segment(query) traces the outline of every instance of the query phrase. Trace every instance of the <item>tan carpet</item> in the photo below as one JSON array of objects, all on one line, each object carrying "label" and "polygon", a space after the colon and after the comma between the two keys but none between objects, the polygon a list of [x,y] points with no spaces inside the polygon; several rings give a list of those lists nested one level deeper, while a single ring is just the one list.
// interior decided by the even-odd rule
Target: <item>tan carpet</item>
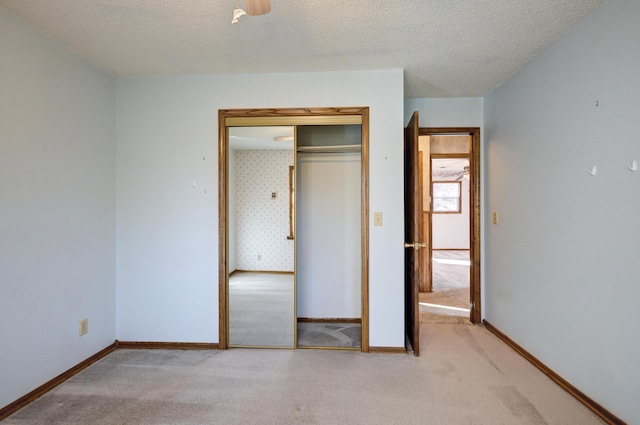
[{"label": "tan carpet", "polygon": [[361,347],[361,324],[357,323],[339,323],[333,322],[329,323],[307,322],[298,322],[297,327],[297,347],[304,347],[343,348],[357,348]]},{"label": "tan carpet", "polygon": [[294,336],[295,331],[294,274],[281,274],[253,272],[235,272],[229,278],[229,344],[237,346],[292,347],[295,343]]},{"label": "tan carpet", "polygon": [[491,424],[602,424],[598,418],[526,361],[482,327],[440,324],[421,326],[421,358],[408,355],[366,354],[352,351],[235,349],[224,351],[117,350],[4,421],[2,425],[61,424],[73,425],[244,424]]}]

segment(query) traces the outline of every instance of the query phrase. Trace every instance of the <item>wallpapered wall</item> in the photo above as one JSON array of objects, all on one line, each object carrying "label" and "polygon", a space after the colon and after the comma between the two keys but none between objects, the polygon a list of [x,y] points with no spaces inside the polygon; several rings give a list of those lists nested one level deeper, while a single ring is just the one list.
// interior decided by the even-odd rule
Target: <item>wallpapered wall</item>
[{"label": "wallpapered wall", "polygon": [[469,181],[463,178],[461,190],[462,199],[461,214],[433,214],[432,229],[432,245],[433,249],[469,249],[470,245],[470,204]]},{"label": "wallpapered wall", "polygon": [[[236,268],[240,270],[265,271],[294,271],[294,241],[286,239],[289,234],[289,167],[294,165],[294,155],[292,151],[282,150],[237,150],[235,157],[235,204]],[[271,198],[272,192],[277,192],[276,199]]]}]

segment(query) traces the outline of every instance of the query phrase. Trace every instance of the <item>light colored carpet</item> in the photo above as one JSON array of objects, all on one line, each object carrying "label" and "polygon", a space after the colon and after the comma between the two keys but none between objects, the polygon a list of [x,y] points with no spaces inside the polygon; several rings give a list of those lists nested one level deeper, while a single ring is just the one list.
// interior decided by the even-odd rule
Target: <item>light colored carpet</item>
[{"label": "light colored carpet", "polygon": [[491,424],[577,424],[586,425],[602,423],[598,418],[526,361],[481,326],[422,325],[420,340],[422,356],[370,354],[351,351],[234,349],[222,351],[117,350],[4,421],[2,425],[61,424],[71,425],[248,424]]},{"label": "light colored carpet", "polygon": [[294,311],[294,274],[277,274],[250,272],[236,272],[229,277],[229,344],[239,346],[288,347],[294,347],[295,316]]},{"label": "light colored carpet", "polygon": [[[231,346],[254,347],[294,347],[294,326],[296,320],[294,316],[294,274],[251,272],[236,272],[229,277],[229,341]],[[297,334],[299,347],[332,347],[349,348],[360,347],[361,337],[361,325],[329,323],[304,323],[298,323]]]},{"label": "light colored carpet", "polygon": [[298,347],[327,347],[350,348],[357,348],[361,347],[361,325],[354,323],[327,323],[305,322],[299,322],[297,331]]},{"label": "light colored carpet", "polygon": [[470,314],[468,310],[470,305],[470,272],[469,251],[443,250],[435,250],[432,255],[433,279],[431,293],[420,293],[419,300],[420,323],[433,323],[470,324],[469,320]]}]

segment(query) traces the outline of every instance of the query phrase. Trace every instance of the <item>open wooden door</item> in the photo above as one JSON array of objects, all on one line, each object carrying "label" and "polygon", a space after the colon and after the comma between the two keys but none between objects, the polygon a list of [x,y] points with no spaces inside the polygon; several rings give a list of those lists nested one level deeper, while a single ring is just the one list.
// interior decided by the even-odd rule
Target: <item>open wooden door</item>
[{"label": "open wooden door", "polygon": [[421,280],[419,284],[419,293],[426,293],[432,292],[432,273],[431,236],[431,193],[432,185],[431,170],[430,147],[430,141],[428,137],[421,139],[419,136],[419,178],[420,186],[419,191],[421,195],[421,205],[422,211],[420,215],[419,230],[422,242],[428,243],[428,247],[420,249],[419,253],[421,274]]},{"label": "open wooden door", "polygon": [[405,329],[408,348],[413,350],[414,355],[419,356],[419,285],[421,281],[419,250],[427,245],[420,242],[422,235],[420,225],[423,211],[422,202],[422,196],[420,192],[419,155],[418,132],[419,134],[418,112],[415,111],[405,131],[404,170],[405,242]]}]

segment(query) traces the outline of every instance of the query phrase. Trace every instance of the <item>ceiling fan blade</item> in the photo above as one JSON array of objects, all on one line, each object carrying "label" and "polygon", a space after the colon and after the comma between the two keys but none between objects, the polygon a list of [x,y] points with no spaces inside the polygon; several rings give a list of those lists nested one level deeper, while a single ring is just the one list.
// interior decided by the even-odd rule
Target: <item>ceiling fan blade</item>
[{"label": "ceiling fan blade", "polygon": [[286,135],[284,136],[277,136],[273,137],[273,140],[276,141],[292,141],[294,140],[294,136],[292,135]]},{"label": "ceiling fan blade", "polygon": [[270,0],[244,0],[246,8],[247,14],[251,16],[255,16],[264,14],[269,13],[271,9],[270,4]]}]

